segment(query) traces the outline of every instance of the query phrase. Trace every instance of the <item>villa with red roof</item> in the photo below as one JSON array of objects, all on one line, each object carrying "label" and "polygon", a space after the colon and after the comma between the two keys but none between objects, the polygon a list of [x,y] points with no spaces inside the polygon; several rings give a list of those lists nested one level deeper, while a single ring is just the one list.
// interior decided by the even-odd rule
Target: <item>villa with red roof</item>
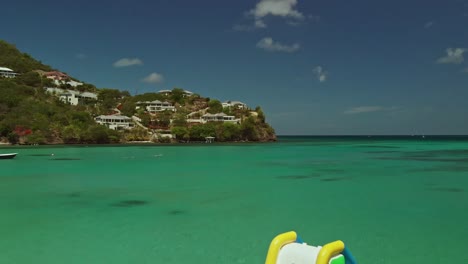
[{"label": "villa with red roof", "polygon": [[50,72],[44,72],[44,74],[43,75],[50,79],[57,80],[63,80],[71,78],[66,74],[59,71],[52,71]]}]

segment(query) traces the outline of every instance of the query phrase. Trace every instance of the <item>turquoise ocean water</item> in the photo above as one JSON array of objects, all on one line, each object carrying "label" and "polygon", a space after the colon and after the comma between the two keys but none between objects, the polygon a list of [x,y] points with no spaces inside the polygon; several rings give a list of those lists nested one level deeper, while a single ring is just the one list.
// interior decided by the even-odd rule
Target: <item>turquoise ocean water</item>
[{"label": "turquoise ocean water", "polygon": [[0,263],[116,263],[264,263],[270,241],[277,234],[294,229],[308,244],[321,245],[339,239],[343,240],[360,263],[468,263],[468,138],[410,138],[308,137],[281,137],[278,143],[252,144],[228,144],[108,146],[0,147],[0,153],[19,152],[14,160],[0,160]]}]

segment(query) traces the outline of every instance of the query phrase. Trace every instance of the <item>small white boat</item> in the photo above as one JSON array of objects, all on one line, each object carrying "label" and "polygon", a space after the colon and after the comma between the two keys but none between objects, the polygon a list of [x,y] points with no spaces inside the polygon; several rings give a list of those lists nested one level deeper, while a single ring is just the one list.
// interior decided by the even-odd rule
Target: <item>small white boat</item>
[{"label": "small white boat", "polygon": [[16,157],[17,153],[7,153],[5,154],[0,154],[0,159],[14,159],[12,158]]}]

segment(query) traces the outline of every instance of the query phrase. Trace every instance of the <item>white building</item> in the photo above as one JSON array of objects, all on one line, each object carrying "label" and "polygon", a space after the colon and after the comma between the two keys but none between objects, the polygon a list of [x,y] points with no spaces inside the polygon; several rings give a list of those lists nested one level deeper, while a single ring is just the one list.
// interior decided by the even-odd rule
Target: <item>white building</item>
[{"label": "white building", "polygon": [[53,80],[54,84],[58,85],[58,86],[62,84],[67,84],[73,87],[77,87],[78,86],[83,85],[83,83],[74,81],[72,80],[67,81],[59,80]]},{"label": "white building", "polygon": [[59,96],[60,100],[66,103],[73,105],[77,105],[83,103],[87,101],[92,101],[97,100],[97,94],[89,92],[80,92],[72,90],[67,90],[58,88],[47,87],[46,92]]},{"label": "white building", "polygon": [[126,116],[116,115],[100,115],[95,118],[95,121],[99,124],[104,125],[111,129],[116,130],[126,129],[130,129],[134,127],[134,124],[131,118]]},{"label": "white building", "polygon": [[10,78],[14,78],[18,74],[13,71],[12,69],[4,67],[0,67],[0,77]]},{"label": "white building", "polygon": [[43,72],[43,74],[46,78],[54,80],[66,80],[71,78],[66,74],[59,71],[51,71],[49,72]]},{"label": "white building", "polygon": [[144,102],[140,102],[140,101],[136,103],[136,109],[138,109],[142,107],[145,107],[146,111],[153,113],[165,111],[167,110],[175,112],[176,110],[174,106],[171,103],[167,102],[162,102],[158,100],[157,100],[149,102],[149,101]]},{"label": "white building", "polygon": [[236,122],[239,120],[236,120],[235,116],[231,116],[224,114],[226,113],[220,113],[214,114],[206,113],[208,114],[204,114],[201,118],[204,122],[211,122],[209,121],[218,122]]},{"label": "white building", "polygon": [[192,118],[194,113],[192,113],[187,116],[187,122],[190,123],[201,123],[203,124],[209,122],[227,122],[240,124],[241,119],[237,118],[236,120],[235,116],[230,116],[223,113],[212,114],[208,113],[201,116],[201,118]]},{"label": "white building", "polygon": [[[159,93],[167,96],[170,95],[172,92],[172,90],[161,90],[159,91],[157,92]],[[186,96],[190,96],[194,94],[193,92],[187,90],[183,90],[183,95]]]},{"label": "white building", "polygon": [[246,104],[239,101],[226,101],[222,103],[223,108],[229,108],[234,107],[238,109],[247,109],[247,105]]},{"label": "white building", "polygon": [[54,71],[48,72],[38,71],[38,73],[44,76],[49,79],[53,80],[54,84],[59,85],[63,84],[67,84],[73,87],[76,87],[80,85],[83,85],[83,83],[71,80],[71,78],[66,74],[59,71]]}]

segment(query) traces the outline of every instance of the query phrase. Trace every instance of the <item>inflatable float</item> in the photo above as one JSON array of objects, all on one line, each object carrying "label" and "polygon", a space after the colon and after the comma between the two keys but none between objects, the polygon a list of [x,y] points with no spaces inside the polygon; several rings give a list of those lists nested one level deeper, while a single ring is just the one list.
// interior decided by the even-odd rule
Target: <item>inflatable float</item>
[{"label": "inflatable float", "polygon": [[274,238],[271,243],[268,251],[265,264],[357,264],[354,258],[341,240],[334,241],[323,246],[312,246],[304,243],[294,231],[290,231],[279,235]]}]

